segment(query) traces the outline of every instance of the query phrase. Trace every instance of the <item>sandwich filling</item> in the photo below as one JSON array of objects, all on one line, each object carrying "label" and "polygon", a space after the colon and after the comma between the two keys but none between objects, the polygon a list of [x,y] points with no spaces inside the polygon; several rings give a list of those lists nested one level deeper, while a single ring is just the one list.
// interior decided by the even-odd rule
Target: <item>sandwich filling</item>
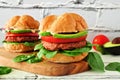
[{"label": "sandwich filling", "polygon": [[72,36],[76,38],[63,38],[61,35],[61,38],[57,38],[53,36],[57,34],[51,35],[53,34],[49,34],[49,36],[47,31],[46,34],[47,32],[46,36],[44,31],[44,34],[44,35],[42,35],[40,34],[43,34],[41,31],[39,34],[42,36],[41,37],[41,44],[38,44],[35,48],[35,50],[39,50],[38,55],[43,55],[47,57],[47,58],[51,58],[53,57],[58,53],[59,53],[69,56],[76,56],[81,54],[85,52],[89,52],[91,50],[92,46],[92,44],[86,41],[87,34],[87,30],[83,36],[83,34],[81,35],[79,34],[78,36],[77,33],[69,34],[63,34],[65,35],[61,34],[64,36],[65,36],[69,35],[67,36],[74,35],[76,36]]},{"label": "sandwich filling", "polygon": [[[4,43],[13,43],[13,44],[18,44],[21,43],[25,45],[27,43],[28,45],[26,45],[27,47],[28,45],[30,46],[34,46],[36,44],[33,42],[38,41],[39,36],[37,32],[34,32],[34,33],[31,30],[10,30],[9,32],[6,33],[5,40]],[[31,42],[33,45],[31,45]],[[29,45],[30,44],[30,45]]]}]

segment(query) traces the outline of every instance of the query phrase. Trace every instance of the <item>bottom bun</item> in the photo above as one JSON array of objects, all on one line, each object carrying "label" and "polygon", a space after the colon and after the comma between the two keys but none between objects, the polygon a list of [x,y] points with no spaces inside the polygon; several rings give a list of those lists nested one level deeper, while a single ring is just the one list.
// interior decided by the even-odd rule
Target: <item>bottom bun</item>
[{"label": "bottom bun", "polygon": [[69,56],[59,53],[58,53],[52,58],[46,58],[44,55],[43,57],[45,60],[56,63],[66,63],[77,62],[82,60],[89,54],[86,52],[79,55],[75,56]]},{"label": "bottom bun", "polygon": [[13,52],[18,52],[16,53],[21,52],[26,52],[33,51],[34,50],[34,46],[26,46],[23,44],[22,43],[16,44],[4,43],[3,45],[6,51]]}]

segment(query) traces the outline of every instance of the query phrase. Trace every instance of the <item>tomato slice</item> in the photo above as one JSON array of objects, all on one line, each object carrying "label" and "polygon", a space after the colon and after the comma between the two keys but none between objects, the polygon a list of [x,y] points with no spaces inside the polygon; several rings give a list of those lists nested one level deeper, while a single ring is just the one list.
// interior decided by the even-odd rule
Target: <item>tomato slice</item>
[{"label": "tomato slice", "polygon": [[55,38],[52,36],[41,36],[41,39],[48,42],[57,43],[64,43],[75,42],[82,41],[86,39],[87,35],[86,36],[82,36],[78,38]]},{"label": "tomato slice", "polygon": [[10,37],[10,36],[14,37],[19,36],[39,36],[38,33],[22,33],[18,34],[17,32],[17,34],[11,33],[6,33],[6,36]]}]

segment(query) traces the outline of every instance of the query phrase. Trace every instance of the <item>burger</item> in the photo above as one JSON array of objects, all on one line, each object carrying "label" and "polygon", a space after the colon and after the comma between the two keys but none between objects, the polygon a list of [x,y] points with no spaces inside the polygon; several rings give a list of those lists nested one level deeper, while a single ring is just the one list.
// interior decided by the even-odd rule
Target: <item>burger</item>
[{"label": "burger", "polygon": [[80,15],[73,13],[65,13],[59,16],[53,15],[46,16],[41,22],[40,27],[40,31],[39,33],[41,37],[41,44],[37,45],[35,48],[35,50],[39,50],[38,54],[37,54],[39,58],[43,58],[45,60],[56,63],[69,63],[78,62],[84,60],[88,54],[88,53],[91,49],[90,43],[86,41],[88,30],[87,32],[88,27],[87,24],[84,19]]},{"label": "burger", "polygon": [[5,49],[6,50],[12,52],[25,52],[32,51],[34,50],[34,46],[38,43],[39,39],[39,35],[38,35],[37,31],[39,27],[39,22],[29,15],[24,15],[20,16],[15,16],[10,19],[5,26],[5,31],[6,33],[4,42],[3,40],[3,45]]}]

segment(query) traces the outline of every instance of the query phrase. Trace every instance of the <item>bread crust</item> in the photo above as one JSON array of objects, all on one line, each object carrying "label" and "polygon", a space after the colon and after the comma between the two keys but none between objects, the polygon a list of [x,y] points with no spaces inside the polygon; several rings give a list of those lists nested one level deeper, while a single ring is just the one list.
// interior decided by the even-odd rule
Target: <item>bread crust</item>
[{"label": "bread crust", "polygon": [[40,28],[41,31],[45,31],[53,33],[59,33],[70,32],[74,32],[83,31],[87,29],[88,28],[87,24],[83,18],[83,17],[77,14],[73,13],[65,13],[59,16],[51,15],[46,17],[41,21]]},{"label": "bread crust", "polygon": [[41,24],[31,16],[29,15],[24,15],[20,16],[15,16],[13,17],[9,20],[8,21],[5,26],[6,29],[12,29],[10,28],[17,29],[38,29],[39,28],[39,24]]},{"label": "bread crust", "polygon": [[22,43],[16,44],[7,43],[3,43],[3,45],[6,51],[17,53],[21,52],[19,53],[32,51],[34,50],[34,46],[26,46]]},{"label": "bread crust", "polygon": [[57,53],[54,57],[50,58],[46,58],[44,55],[43,57],[45,60],[56,63],[68,63],[77,62],[83,60],[88,54],[89,53],[85,52],[81,54],[76,56],[68,56],[61,53]]}]

